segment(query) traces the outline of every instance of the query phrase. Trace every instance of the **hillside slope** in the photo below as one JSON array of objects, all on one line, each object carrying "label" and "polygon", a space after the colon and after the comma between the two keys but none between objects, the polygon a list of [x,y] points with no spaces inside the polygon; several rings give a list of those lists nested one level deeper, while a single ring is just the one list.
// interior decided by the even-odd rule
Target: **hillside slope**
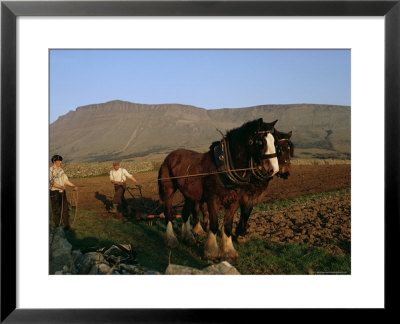
[{"label": "hillside slope", "polygon": [[267,105],[243,108],[208,110],[192,106],[174,104],[152,105],[139,104],[122,101],[112,101],[106,103],[83,106],[60,117],[50,125],[50,154],[61,154],[69,161],[104,161],[116,159],[125,159],[157,153],[165,154],[177,148],[186,148],[205,151],[213,141],[219,140],[221,136],[216,130],[226,131],[256,118],[262,118],[266,121],[278,120],[276,127],[282,131],[293,131],[293,141],[296,147],[296,155],[300,157],[327,157],[350,158],[350,107],[346,106],[313,105],[307,104],[285,105]]}]

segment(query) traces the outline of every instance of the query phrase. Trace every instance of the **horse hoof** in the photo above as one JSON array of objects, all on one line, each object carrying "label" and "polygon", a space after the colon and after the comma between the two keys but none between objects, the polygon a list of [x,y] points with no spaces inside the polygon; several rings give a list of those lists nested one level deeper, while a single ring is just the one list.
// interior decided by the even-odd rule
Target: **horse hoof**
[{"label": "horse hoof", "polygon": [[243,236],[239,235],[240,236],[237,236],[236,240],[238,244],[243,244],[245,243],[250,239]]},{"label": "horse hoof", "polygon": [[166,246],[173,249],[173,248],[177,248],[179,245],[179,243],[177,239],[175,238],[177,237],[172,237],[170,238],[166,238]]},{"label": "horse hoof", "polygon": [[232,240],[232,236],[231,235],[227,236],[224,230],[222,232],[222,236],[220,244],[220,248],[221,254],[220,252],[221,258],[222,258],[226,260],[235,260],[238,258],[238,254],[234,247]]},{"label": "horse hoof", "polygon": [[191,230],[190,221],[185,222],[187,223],[182,224],[181,239],[189,245],[193,245],[197,242],[196,241],[193,234]]},{"label": "horse hoof", "polygon": [[237,251],[233,250],[235,251],[229,251],[222,254],[221,257],[222,260],[225,260],[229,262],[233,262],[237,260],[239,256],[237,252]]},{"label": "horse hoof", "polygon": [[219,258],[219,248],[217,244],[216,235],[211,232],[210,231],[206,242],[204,248],[204,257],[207,259],[211,259],[211,260]]},{"label": "horse hoof", "polygon": [[207,246],[206,244],[204,251],[204,255],[205,259],[211,260],[215,260],[220,258],[220,251],[218,247],[211,246]]},{"label": "horse hoof", "polygon": [[201,222],[197,223],[195,227],[193,229],[193,234],[197,236],[206,236],[206,232],[203,229],[200,223]]},{"label": "horse hoof", "polygon": [[196,241],[193,235],[193,234],[190,233],[190,235],[188,234],[184,235],[184,237],[182,239],[185,243],[192,246],[193,245],[195,245]]},{"label": "horse hoof", "polygon": [[205,259],[210,260],[214,260],[219,259],[220,255],[219,256],[219,252],[218,250],[216,251],[205,251],[204,254]]},{"label": "horse hoof", "polygon": [[179,243],[175,235],[173,230],[172,223],[169,221],[167,225],[166,236],[166,240],[165,240],[167,247],[174,248],[178,247],[179,245]]},{"label": "horse hoof", "polygon": [[186,244],[192,246],[194,246],[196,244],[196,240],[193,238],[189,239],[185,239]]}]

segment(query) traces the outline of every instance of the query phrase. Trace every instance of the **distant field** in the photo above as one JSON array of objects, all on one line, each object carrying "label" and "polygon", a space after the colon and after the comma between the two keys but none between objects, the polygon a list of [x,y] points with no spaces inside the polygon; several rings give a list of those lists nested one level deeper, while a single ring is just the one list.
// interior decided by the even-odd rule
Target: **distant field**
[{"label": "distant field", "polygon": [[[107,162],[87,162],[83,163],[76,162],[66,163],[61,166],[70,178],[81,178],[99,176],[109,174],[109,172],[112,168],[112,160]],[[132,173],[138,173],[158,170],[162,162],[164,157],[157,160],[146,161],[142,159],[121,162],[121,166]],[[329,159],[292,159],[292,165],[326,165],[347,164],[351,164],[351,160]]]}]

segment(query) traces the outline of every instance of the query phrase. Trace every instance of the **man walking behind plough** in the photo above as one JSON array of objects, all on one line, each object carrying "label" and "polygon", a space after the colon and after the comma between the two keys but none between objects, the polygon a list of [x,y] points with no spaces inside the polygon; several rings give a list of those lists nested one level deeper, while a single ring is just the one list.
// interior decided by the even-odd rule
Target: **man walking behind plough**
[{"label": "man walking behind plough", "polygon": [[116,160],[113,164],[113,168],[110,172],[110,181],[114,184],[114,188],[115,192],[113,200],[113,207],[111,211],[112,213],[116,213],[119,205],[125,202],[124,194],[126,189],[126,179],[128,178],[132,180],[137,185],[139,184],[137,180],[125,169],[120,167],[120,162]]}]

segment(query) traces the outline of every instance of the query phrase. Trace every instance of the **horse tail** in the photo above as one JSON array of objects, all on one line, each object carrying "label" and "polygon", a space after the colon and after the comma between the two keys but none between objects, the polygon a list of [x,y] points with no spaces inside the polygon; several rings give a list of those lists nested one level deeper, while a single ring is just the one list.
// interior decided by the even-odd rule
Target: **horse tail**
[{"label": "horse tail", "polygon": [[164,162],[160,167],[158,174],[158,188],[159,196],[162,202],[163,200],[164,202],[164,191],[161,178],[162,178],[162,170],[164,166]]},{"label": "horse tail", "polygon": [[173,173],[170,165],[168,160],[166,158],[160,167],[158,175],[158,186],[160,199],[164,202],[170,198],[178,188],[177,183],[175,179],[170,179],[170,177],[173,177]]}]

